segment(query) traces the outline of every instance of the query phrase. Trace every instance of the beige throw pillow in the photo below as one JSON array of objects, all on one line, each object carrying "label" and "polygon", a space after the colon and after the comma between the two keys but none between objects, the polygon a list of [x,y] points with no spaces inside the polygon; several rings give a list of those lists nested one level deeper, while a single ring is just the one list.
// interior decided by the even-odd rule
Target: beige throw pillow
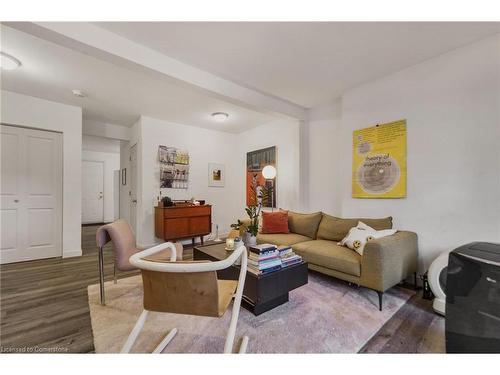
[{"label": "beige throw pillow", "polygon": [[358,254],[363,255],[364,248],[367,242],[380,238],[395,234],[398,231],[394,229],[390,229],[382,230],[378,231],[374,229],[362,222],[358,222],[357,226],[350,229],[348,235],[338,244],[342,246],[346,246],[351,249],[356,251]]}]

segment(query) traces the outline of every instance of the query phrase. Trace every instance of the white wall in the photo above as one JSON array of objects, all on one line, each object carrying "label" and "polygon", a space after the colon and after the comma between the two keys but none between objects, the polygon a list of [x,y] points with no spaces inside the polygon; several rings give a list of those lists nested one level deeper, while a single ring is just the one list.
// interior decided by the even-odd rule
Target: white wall
[{"label": "white wall", "polygon": [[63,257],[77,256],[82,254],[81,245],[81,160],[82,138],[82,113],[81,108],[40,99],[7,91],[1,90],[1,123],[23,126],[39,129],[61,132],[63,136],[63,229],[62,234],[63,242]]},{"label": "white wall", "polygon": [[[338,148],[341,156],[334,161],[340,163],[339,182],[341,189],[341,214],[346,217],[351,216],[379,217],[393,215],[396,228],[416,231],[419,236],[421,270],[426,269],[432,260],[441,252],[475,240],[500,242],[500,182],[499,67],[499,40],[496,36],[439,56],[391,75],[366,84],[349,91],[342,98],[342,120],[340,131],[333,131],[334,148]],[[394,200],[384,199],[355,199],[351,198],[352,131],[379,123],[398,120],[407,118],[407,155],[408,185],[407,198]],[[322,182],[317,175],[312,182],[318,183]]]},{"label": "white wall", "polygon": [[131,128],[127,126],[119,125],[115,124],[105,123],[98,121],[87,119],[83,119],[82,130],[84,135],[120,140],[125,141],[129,141],[131,134]]},{"label": "white wall", "polygon": [[89,136],[83,136],[82,153],[82,161],[99,161],[103,163],[104,167],[104,189],[103,194],[104,216],[104,222],[111,222],[118,218],[115,215],[115,203],[114,180],[114,171],[120,169],[120,142],[118,141],[104,138]]},{"label": "white wall", "polygon": [[281,208],[293,210],[300,210],[301,208],[299,199],[300,195],[300,172],[299,170],[300,156],[299,120],[280,120],[262,125],[239,134],[237,144],[237,148],[234,153],[234,156],[237,160],[238,166],[236,172],[239,185],[238,189],[240,192],[237,199],[238,206],[242,208],[246,205],[245,191],[246,181],[246,156],[247,152],[273,146],[277,146],[277,174],[276,178],[277,188],[277,206]]},{"label": "white wall", "polygon": [[340,187],[340,181],[339,168],[343,161],[344,156],[340,154],[337,139],[341,124],[341,100],[339,99],[330,104],[309,110],[309,118],[308,151],[309,155],[308,166],[309,170],[308,177],[308,182],[309,209],[311,212],[320,211],[336,216],[341,216]]},{"label": "white wall", "polygon": [[[159,176],[158,145],[165,145],[187,150],[190,155],[190,176],[188,189],[161,189],[162,196],[168,196],[174,199],[189,199],[193,197],[206,200],[212,207],[212,221],[218,224],[220,235],[229,232],[230,224],[245,216],[244,210],[245,204],[246,152],[270,146],[277,146],[278,154],[277,162],[278,176],[278,185],[277,196],[278,206],[298,210],[299,203],[299,172],[297,167],[299,159],[299,121],[281,120],[255,128],[244,133],[236,134],[171,123],[143,116],[131,129],[131,142],[121,142],[121,168],[126,167],[129,175],[129,156],[130,146],[137,143],[138,156],[137,203],[137,241],[140,246],[148,246],[160,241],[154,235],[154,207],[159,191]],[[208,187],[208,166],[211,162],[225,164],[225,187]],[[120,216],[130,221],[128,191],[130,186],[122,186]],[[126,181],[130,184],[130,175]]]},{"label": "white wall", "polygon": [[[189,186],[188,190],[178,189],[162,189],[162,196],[166,195],[174,199],[189,199],[193,197],[200,199],[204,199],[213,206],[212,221],[219,224],[220,232],[228,232],[230,224],[238,217],[243,208],[235,205],[235,201],[240,193],[237,188],[241,187],[236,179],[237,174],[234,153],[237,147],[237,135],[233,134],[171,123],[146,117],[141,117],[140,124],[140,145],[142,152],[142,157],[138,164],[138,181],[140,185],[138,199],[137,232],[137,241],[140,245],[147,246],[159,241],[154,235],[154,207],[159,191],[159,175],[158,146],[163,145],[176,147],[188,151],[190,156],[190,171]],[[226,180],[225,188],[208,187],[208,162],[215,162],[225,164]]]},{"label": "white wall", "polygon": [[120,152],[120,141],[118,140],[107,138],[95,136],[84,135],[82,137],[82,149],[88,151],[93,151],[110,153],[119,154]]}]

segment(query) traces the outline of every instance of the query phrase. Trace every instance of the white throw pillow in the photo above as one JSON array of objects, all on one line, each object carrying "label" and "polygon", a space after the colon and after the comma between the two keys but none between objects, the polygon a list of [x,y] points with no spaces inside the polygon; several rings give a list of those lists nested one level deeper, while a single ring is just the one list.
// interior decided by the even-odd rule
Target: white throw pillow
[{"label": "white throw pillow", "polygon": [[391,235],[395,234],[398,231],[394,229],[382,230],[378,231],[374,229],[362,222],[358,222],[357,226],[350,229],[347,235],[339,244],[339,245],[347,247],[356,251],[361,255],[363,255],[363,251],[366,244],[369,241]]}]

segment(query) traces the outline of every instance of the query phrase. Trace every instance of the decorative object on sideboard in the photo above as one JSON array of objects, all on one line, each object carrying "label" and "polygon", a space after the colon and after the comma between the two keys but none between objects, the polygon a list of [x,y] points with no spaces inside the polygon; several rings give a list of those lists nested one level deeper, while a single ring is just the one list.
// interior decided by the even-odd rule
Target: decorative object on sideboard
[{"label": "decorative object on sideboard", "polygon": [[[220,239],[219,234],[219,229],[218,224],[215,224],[216,233],[215,234],[215,239],[212,240],[215,242],[222,242],[222,239]],[[212,225],[214,224],[213,222]]]},{"label": "decorative object on sideboard", "polygon": [[162,198],[161,201],[163,205],[163,207],[170,207],[174,205],[174,204],[171,198],[167,196],[166,196]]},{"label": "decorative object on sideboard", "polygon": [[352,179],[352,198],[406,198],[406,119],[389,123],[381,124],[366,128],[353,131],[353,148],[352,153],[353,157],[352,166],[353,170]]},{"label": "decorative object on sideboard", "polygon": [[208,186],[213,187],[224,187],[225,185],[225,168],[224,164],[214,163],[209,163],[208,166]]},{"label": "decorative object on sideboard", "polygon": [[158,149],[158,158],[160,166],[160,188],[187,189],[188,187],[189,173],[189,153],[178,149],[174,147],[169,147],[160,145]]},{"label": "decorative object on sideboard", "polygon": [[126,168],[123,168],[121,171],[121,181],[122,185],[126,185],[127,183],[127,175],[126,171],[127,172]]},{"label": "decorative object on sideboard", "polygon": [[[269,208],[276,207],[276,178],[266,179],[262,174],[264,167],[268,166],[276,168],[276,146],[272,146],[267,148],[249,152],[247,153],[246,176],[246,202],[247,206],[254,204],[258,204],[265,208]],[[260,194],[263,189],[267,190],[270,193],[266,195]],[[257,195],[258,202],[253,202],[253,196]],[[271,171],[269,167],[267,170]]]}]

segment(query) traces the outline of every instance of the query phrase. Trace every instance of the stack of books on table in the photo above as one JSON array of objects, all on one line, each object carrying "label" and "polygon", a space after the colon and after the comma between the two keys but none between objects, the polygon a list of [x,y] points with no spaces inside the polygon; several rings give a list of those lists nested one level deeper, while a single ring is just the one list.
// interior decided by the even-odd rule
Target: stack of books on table
[{"label": "stack of books on table", "polygon": [[281,260],[279,252],[276,246],[271,244],[263,244],[259,245],[249,246],[248,265],[248,270],[253,273],[258,275],[265,274],[281,269]]},{"label": "stack of books on table", "polygon": [[289,246],[280,246],[278,249],[282,265],[282,269],[292,265],[297,264],[302,262],[302,257],[294,253],[291,247]]}]

